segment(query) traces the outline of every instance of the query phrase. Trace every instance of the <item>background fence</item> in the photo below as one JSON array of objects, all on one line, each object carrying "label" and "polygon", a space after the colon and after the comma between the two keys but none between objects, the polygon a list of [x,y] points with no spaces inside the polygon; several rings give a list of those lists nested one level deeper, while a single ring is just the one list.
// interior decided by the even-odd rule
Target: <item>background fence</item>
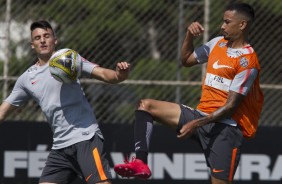
[{"label": "background fence", "polygon": [[[132,71],[130,79],[118,85],[103,84],[95,80],[86,79],[82,80],[85,93],[95,111],[99,122],[104,123],[133,123],[134,109],[139,98],[151,98],[181,103],[195,107],[199,100],[201,91],[200,86],[204,67],[184,68],[180,66],[180,49],[187,25],[196,20],[202,23],[206,29],[204,36],[195,40],[195,45],[199,45],[213,37],[219,35],[225,5],[232,1],[224,0],[39,0],[31,0],[27,1],[17,0],[0,0],[0,71],[1,101],[9,94],[17,78],[36,58],[30,47],[30,32],[29,27],[32,21],[42,19],[49,20],[55,29],[59,42],[58,48],[71,48],[78,51],[82,56],[104,67],[113,68],[118,60],[126,60],[132,64]],[[250,3],[255,9],[257,17],[251,33],[251,43],[257,51],[262,66],[261,83],[266,98],[260,123],[261,126],[282,125],[282,115],[281,111],[282,97],[282,66],[281,56],[282,30],[281,26],[282,14],[282,0],[245,0],[241,2]],[[7,120],[45,121],[45,118],[33,100],[26,105],[10,115]]]}]

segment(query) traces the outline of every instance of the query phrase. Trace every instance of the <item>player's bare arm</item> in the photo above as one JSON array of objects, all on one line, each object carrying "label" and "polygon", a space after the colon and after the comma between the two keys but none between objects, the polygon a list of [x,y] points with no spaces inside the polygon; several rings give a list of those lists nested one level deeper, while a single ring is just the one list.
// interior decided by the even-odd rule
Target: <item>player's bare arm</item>
[{"label": "player's bare arm", "polygon": [[3,102],[0,107],[0,124],[3,120],[4,121],[5,118],[8,114],[10,112],[14,109],[16,108],[16,107],[6,102]]},{"label": "player's bare arm", "polygon": [[92,72],[93,77],[97,79],[108,83],[115,84],[123,81],[127,79],[129,75],[130,69],[130,64],[126,62],[119,62],[118,64],[117,62],[116,69],[114,70],[108,69],[101,67],[95,67],[93,71]]},{"label": "player's bare arm", "polygon": [[202,25],[198,22],[194,22],[189,26],[188,26],[185,38],[183,42],[181,51],[182,61],[183,66],[188,67],[198,64],[197,60],[196,59],[193,54],[194,50],[194,46],[193,43],[194,37],[200,36],[204,31],[204,29]]},{"label": "player's bare arm", "polygon": [[178,138],[184,138],[192,134],[196,128],[210,123],[215,122],[222,119],[230,118],[233,114],[240,103],[244,97],[244,95],[231,91],[229,91],[228,97],[226,102],[224,106],[221,107],[209,115],[202,118],[201,118],[188,122],[181,128],[180,133],[178,136]]}]

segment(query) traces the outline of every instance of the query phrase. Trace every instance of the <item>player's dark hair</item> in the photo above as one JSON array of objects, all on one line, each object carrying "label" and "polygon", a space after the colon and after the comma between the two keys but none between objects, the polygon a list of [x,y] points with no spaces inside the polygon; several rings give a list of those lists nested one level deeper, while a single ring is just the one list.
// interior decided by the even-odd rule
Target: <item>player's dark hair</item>
[{"label": "player's dark hair", "polygon": [[236,3],[230,3],[230,4],[226,6],[225,11],[234,11],[232,10],[236,11],[241,14],[247,17],[248,18],[247,22],[248,21],[252,23],[254,21],[255,17],[255,15],[254,10],[252,6],[246,3],[238,3],[234,2]]},{"label": "player's dark hair", "polygon": [[44,20],[38,20],[40,21],[36,21],[31,24],[30,28],[31,32],[37,28],[41,28],[47,30],[48,28],[52,30],[54,36],[55,34],[55,33],[52,27],[48,21]]}]

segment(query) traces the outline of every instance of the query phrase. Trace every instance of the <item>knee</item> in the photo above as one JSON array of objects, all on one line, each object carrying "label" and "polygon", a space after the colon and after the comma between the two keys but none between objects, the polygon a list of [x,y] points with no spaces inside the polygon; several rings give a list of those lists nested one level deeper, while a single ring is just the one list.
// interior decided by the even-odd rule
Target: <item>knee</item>
[{"label": "knee", "polygon": [[150,99],[140,99],[137,105],[137,110],[141,110],[149,112],[151,101]]}]

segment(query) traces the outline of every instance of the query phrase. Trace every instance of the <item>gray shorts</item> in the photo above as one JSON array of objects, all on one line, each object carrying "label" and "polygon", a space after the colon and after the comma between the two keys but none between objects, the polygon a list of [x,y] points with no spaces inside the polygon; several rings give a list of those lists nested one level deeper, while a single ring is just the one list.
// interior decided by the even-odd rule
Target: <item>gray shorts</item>
[{"label": "gray shorts", "polygon": [[[228,181],[232,181],[236,170],[239,163],[241,152],[241,147],[243,139],[243,134],[238,126],[232,126],[222,123],[215,122],[202,126],[197,129],[192,137],[196,139],[200,144],[203,150],[206,160],[207,164],[210,169],[211,175],[216,178]],[[181,112],[179,123],[176,131],[179,131],[184,124],[192,120],[197,119],[203,117],[200,113],[193,109],[180,104]]]},{"label": "gray shorts", "polygon": [[45,182],[56,183],[61,184],[70,183],[78,177],[85,181],[88,184],[94,184],[101,181],[109,180],[112,178],[110,170],[110,167],[106,158],[106,154],[103,150],[103,140],[99,136],[95,135],[89,140],[80,142],[65,148],[51,151],[47,159],[46,165],[43,170],[42,174],[40,178],[40,183]]}]

